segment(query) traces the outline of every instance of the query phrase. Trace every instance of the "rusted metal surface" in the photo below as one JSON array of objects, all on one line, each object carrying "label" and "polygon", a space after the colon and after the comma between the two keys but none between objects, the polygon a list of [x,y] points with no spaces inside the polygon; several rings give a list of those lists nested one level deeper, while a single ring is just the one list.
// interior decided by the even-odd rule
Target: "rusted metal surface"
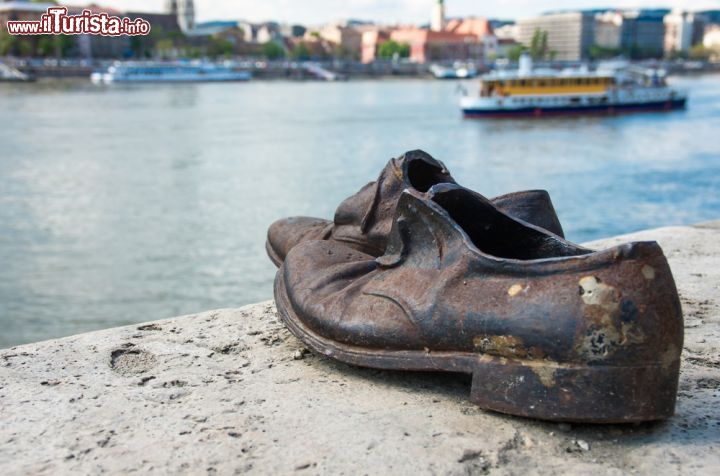
[{"label": "rusted metal surface", "polygon": [[[338,207],[333,221],[307,217],[295,217],[278,220],[269,227],[266,245],[267,254],[278,267],[292,247],[303,241],[316,240],[329,240],[336,241],[373,256],[379,256],[384,252],[399,197],[403,190],[408,189],[421,193],[427,192],[431,186],[442,183],[456,183],[444,164],[421,150],[408,152],[396,159],[391,159],[382,171],[378,179],[366,185],[358,192],[341,203]],[[496,197],[493,201],[500,209],[516,217],[544,228],[562,237],[563,231],[548,193],[544,189],[518,192]]]},{"label": "rusted metal surface", "polygon": [[345,362],[376,368],[465,372],[474,375],[470,399],[485,409],[541,419],[598,422],[620,422],[662,419],[673,415],[683,340],[683,320],[675,283],[661,248],[654,242],[637,242],[593,252],[506,214],[486,198],[452,183],[434,186],[426,193],[406,190],[398,200],[385,253],[379,258],[332,240],[304,242],[293,248],[278,272],[274,289],[279,313],[292,332],[313,350]]}]

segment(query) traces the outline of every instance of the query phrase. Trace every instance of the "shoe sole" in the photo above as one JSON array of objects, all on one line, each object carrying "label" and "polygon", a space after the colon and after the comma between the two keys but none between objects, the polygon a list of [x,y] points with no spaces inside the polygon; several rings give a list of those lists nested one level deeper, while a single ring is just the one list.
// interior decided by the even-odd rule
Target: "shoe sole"
[{"label": "shoe sole", "polygon": [[623,367],[594,365],[590,366],[506,358],[467,352],[399,351],[367,348],[345,344],[320,336],[303,323],[294,312],[287,296],[282,269],[277,272],[274,286],[276,305],[281,319],[292,333],[313,351],[345,363],[370,368],[394,370],[455,372],[472,374],[470,400],[481,408],[502,413],[544,420],[591,423],[622,423],[668,419],[674,413],[679,373],[679,361],[662,364]]},{"label": "shoe sole", "polygon": [[282,265],[283,261],[277,254],[272,247],[272,246],[269,241],[270,240],[266,240],[265,249],[266,247],[266,252],[268,256],[275,266],[279,268]]}]

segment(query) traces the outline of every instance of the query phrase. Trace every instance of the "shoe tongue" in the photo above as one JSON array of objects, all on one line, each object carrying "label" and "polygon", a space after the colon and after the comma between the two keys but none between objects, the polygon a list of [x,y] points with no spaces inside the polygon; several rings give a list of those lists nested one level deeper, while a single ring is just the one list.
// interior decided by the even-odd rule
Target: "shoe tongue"
[{"label": "shoe tongue", "polygon": [[372,194],[366,203],[366,207],[360,219],[360,229],[362,233],[367,233],[374,225],[386,228],[381,232],[386,235],[389,231],[394,213],[395,207],[386,205],[396,203],[403,190],[407,188],[423,193],[427,192],[433,185],[444,183],[456,183],[443,164],[422,150],[412,150],[395,159],[391,159],[383,170],[372,188]]},{"label": "shoe tongue", "polygon": [[457,204],[459,202],[463,203],[463,206],[473,210],[484,210],[491,211],[495,213],[502,213],[489,199],[478,193],[454,183],[441,183],[431,187],[427,193],[428,198],[442,207],[445,208],[444,204],[451,203]]}]

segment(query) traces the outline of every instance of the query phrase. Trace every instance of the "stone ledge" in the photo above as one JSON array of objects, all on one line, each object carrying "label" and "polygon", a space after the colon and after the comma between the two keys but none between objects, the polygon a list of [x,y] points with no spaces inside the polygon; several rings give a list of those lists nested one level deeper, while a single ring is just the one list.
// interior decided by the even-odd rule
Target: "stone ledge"
[{"label": "stone ledge", "polygon": [[220,310],[0,350],[0,474],[101,473],[105,472],[208,473],[415,473],[466,474],[470,473],[687,474],[714,473],[720,464],[720,221],[692,227],[661,228],[592,243],[595,248],[627,240],[650,239],[659,240],[672,266],[681,295],[686,321],[686,340],[676,416],[664,423],[604,426],[553,424],[483,412],[469,402],[469,379],[464,376],[380,371],[350,367],[307,352],[280,324],[271,301],[238,309]]}]

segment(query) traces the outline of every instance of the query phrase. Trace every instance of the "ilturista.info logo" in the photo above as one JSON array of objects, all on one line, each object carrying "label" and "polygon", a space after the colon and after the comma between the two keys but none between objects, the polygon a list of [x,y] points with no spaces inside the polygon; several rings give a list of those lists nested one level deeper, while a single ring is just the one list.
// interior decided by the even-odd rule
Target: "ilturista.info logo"
[{"label": "ilturista.info logo", "polygon": [[125,17],[112,16],[107,13],[94,13],[86,9],[76,15],[69,15],[67,7],[49,7],[46,13],[42,15],[40,21],[7,21],[7,31],[12,35],[33,35],[62,34],[66,35],[85,34],[108,36],[119,36],[126,35],[131,36],[148,35],[152,27],[147,20],[140,18],[132,19]]}]

